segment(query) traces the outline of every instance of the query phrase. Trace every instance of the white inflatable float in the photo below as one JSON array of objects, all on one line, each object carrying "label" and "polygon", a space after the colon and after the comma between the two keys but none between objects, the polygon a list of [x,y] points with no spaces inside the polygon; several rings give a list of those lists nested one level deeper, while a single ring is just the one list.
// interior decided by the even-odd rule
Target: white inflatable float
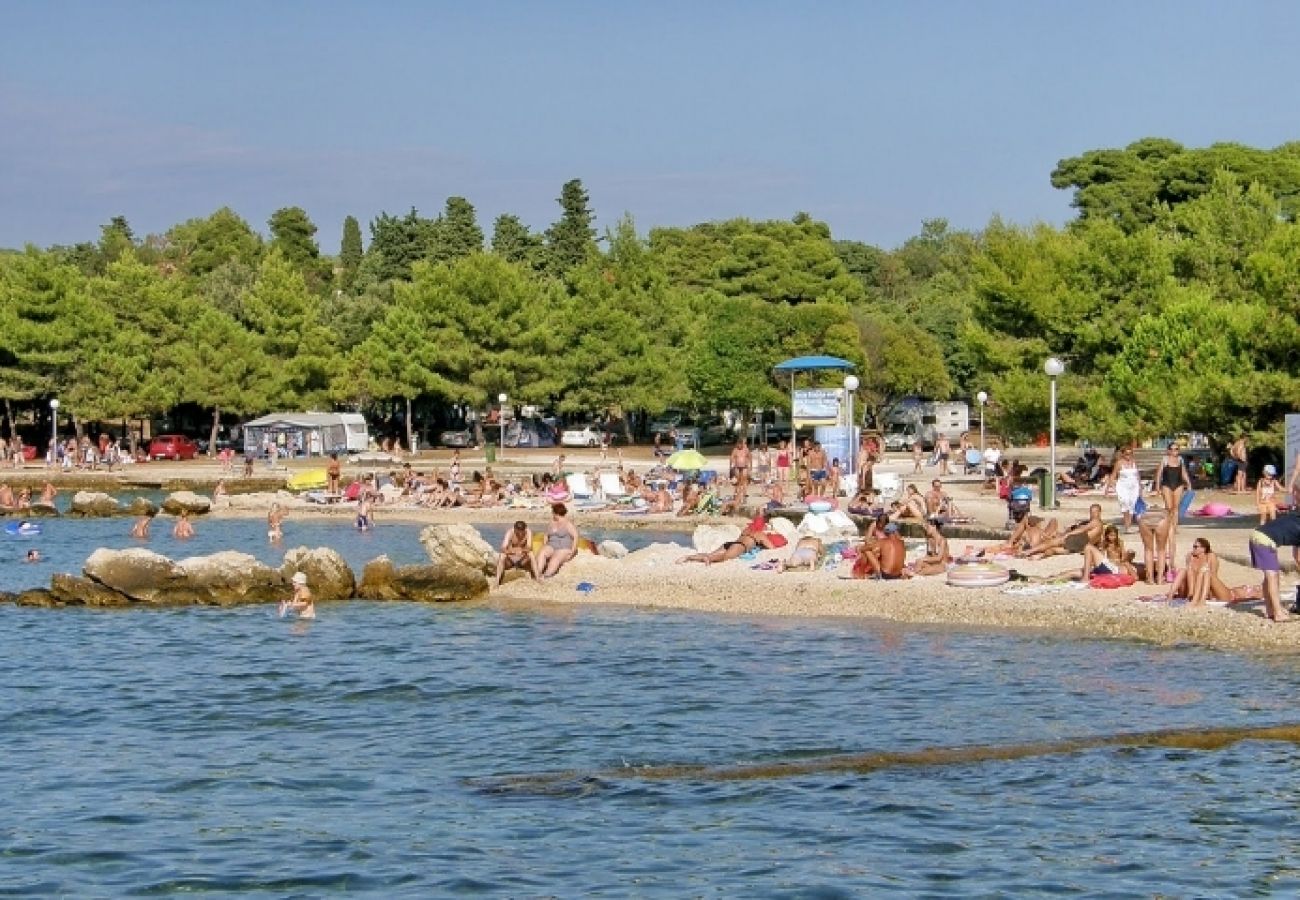
[{"label": "white inflatable float", "polygon": [[1007,568],[997,563],[989,561],[974,561],[970,562],[958,562],[949,568],[947,575],[947,583],[952,586],[965,587],[992,587],[1004,584],[1009,580],[1010,574]]}]

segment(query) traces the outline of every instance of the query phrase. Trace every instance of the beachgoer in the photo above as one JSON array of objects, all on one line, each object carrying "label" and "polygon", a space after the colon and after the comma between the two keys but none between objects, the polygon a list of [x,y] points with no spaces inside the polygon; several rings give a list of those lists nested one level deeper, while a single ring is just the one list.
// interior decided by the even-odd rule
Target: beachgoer
[{"label": "beachgoer", "polygon": [[771,464],[771,455],[767,444],[762,444],[757,452],[754,470],[755,478],[760,487],[764,487],[770,484],[772,467]]},{"label": "beachgoer", "polygon": [[913,518],[923,520],[926,516],[926,502],[914,484],[909,484],[905,489],[903,498],[899,507],[891,516],[892,519]]},{"label": "beachgoer", "polygon": [[1177,559],[1177,531],[1180,512],[1180,505],[1184,494],[1192,489],[1190,477],[1185,461],[1179,452],[1179,444],[1171,443],[1166,449],[1155,475],[1155,484],[1171,517],[1169,544],[1171,561]]},{"label": "beachgoer", "polygon": [[663,447],[663,436],[662,432],[656,432],[654,436],[654,456],[657,461],[661,461],[671,454]]},{"label": "beachgoer", "polygon": [[778,445],[775,462],[778,481],[784,483],[789,480],[791,465],[791,456],[789,447],[787,441],[781,440]]},{"label": "beachgoer", "polygon": [[578,541],[580,537],[576,528],[567,516],[567,507],[562,503],[553,503],[552,508],[552,520],[547,529],[545,544],[539,553],[536,561],[540,581],[554,576],[562,566],[576,555]]},{"label": "beachgoer", "polygon": [[735,480],[735,500],[737,507],[743,506],[747,493],[749,481],[749,471],[751,463],[751,456],[747,441],[743,437],[736,441],[730,456],[730,467],[732,476]]},{"label": "beachgoer", "polygon": [[1230,588],[1219,578],[1219,557],[1212,551],[1208,539],[1198,537],[1193,543],[1191,552],[1187,557],[1185,565],[1170,588],[1167,598],[1172,599],[1180,597],[1187,598],[1194,607],[1204,605],[1210,598],[1230,604],[1240,598],[1240,592]]},{"label": "beachgoer", "polygon": [[1260,525],[1264,524],[1276,518],[1278,514],[1277,500],[1276,496],[1282,486],[1278,480],[1276,466],[1269,464],[1264,467],[1262,476],[1258,479],[1256,487],[1256,502],[1260,517]]},{"label": "beachgoer", "polygon": [[326,467],[327,484],[326,489],[329,494],[338,494],[340,491],[341,467],[337,452],[330,454],[330,459]]},{"label": "beachgoer", "polygon": [[564,453],[559,453],[553,461],[551,469],[551,474],[554,479],[559,480],[563,479],[565,473],[566,457]]},{"label": "beachgoer", "polygon": [[40,497],[40,503],[47,506],[54,505],[57,494],[57,489],[50,481],[45,481]]},{"label": "beachgoer", "polygon": [[1125,574],[1137,577],[1136,568],[1132,565],[1131,554],[1126,550],[1120,537],[1118,528],[1114,525],[1106,525],[1103,530],[1100,546],[1089,544],[1084,547],[1084,560],[1079,579],[1086,581],[1093,575],[1116,574]]},{"label": "beachgoer", "polygon": [[498,586],[502,585],[506,569],[522,569],[530,574],[535,581],[539,578],[536,562],[532,552],[532,534],[526,523],[521,520],[515,522],[513,526],[504,536],[498,558],[496,578]]},{"label": "beachgoer", "polygon": [[1059,523],[1057,519],[1026,515],[1016,525],[1005,544],[995,549],[995,554],[1017,554],[1028,551],[1037,544],[1048,541],[1059,533]]},{"label": "beachgoer", "polygon": [[188,510],[182,510],[173,528],[173,538],[186,539],[193,537],[195,532],[192,524],[189,518],[189,514]]},{"label": "beachgoer", "polygon": [[937,439],[935,450],[936,456],[936,460],[939,466],[939,474],[941,477],[949,474],[949,460],[951,453],[950,442],[946,436],[941,436]]},{"label": "beachgoer", "polygon": [[877,460],[874,442],[864,435],[861,439],[856,461],[857,473],[857,492],[865,492],[870,493],[874,487],[874,466]]},{"label": "beachgoer", "polygon": [[39,550],[33,548],[28,550],[25,557],[25,561],[30,563],[33,562],[37,562],[41,561],[41,555]]},{"label": "beachgoer", "polygon": [[221,505],[225,502],[228,502],[228,491],[225,479],[221,479],[216,484],[213,491],[212,503],[214,507]]},{"label": "beachgoer", "polygon": [[883,534],[878,537],[874,534],[869,535],[860,547],[852,571],[852,578],[878,578],[889,580],[905,578],[906,548],[899,534],[899,526],[894,522],[888,522],[883,528]]},{"label": "beachgoer", "polygon": [[282,618],[287,612],[297,612],[299,619],[316,619],[313,594],[308,586],[308,578],[306,574],[300,571],[292,576],[293,593],[290,599],[281,603],[279,613]]},{"label": "beachgoer", "polygon": [[1239,494],[1247,492],[1248,458],[1247,442],[1245,436],[1240,436],[1229,446],[1229,457],[1235,462],[1235,472],[1232,492]]},{"label": "beachgoer", "polygon": [[913,575],[921,576],[939,575],[945,573],[952,562],[952,557],[947,540],[941,530],[939,516],[923,519],[922,524],[926,537],[926,554],[912,564]]},{"label": "beachgoer", "polygon": [[830,473],[825,449],[821,446],[820,442],[812,441],[811,446],[805,454],[804,461],[808,472],[809,482],[808,494],[818,497],[825,497]]},{"label": "beachgoer", "polygon": [[1259,527],[1250,535],[1249,544],[1252,566],[1263,573],[1262,591],[1267,617],[1275,621],[1284,621],[1287,617],[1282,608],[1280,596],[1280,564],[1278,553],[1279,547],[1288,546],[1293,547],[1293,558],[1300,566],[1300,516],[1289,514],[1275,519]]},{"label": "beachgoer", "polygon": [[1087,545],[1100,546],[1104,527],[1101,505],[1093,503],[1089,509],[1089,518],[1076,524],[1062,534],[1045,537],[1025,551],[1021,551],[1018,555],[1030,558],[1039,558],[1068,553],[1083,553]]},{"label": "beachgoer", "polygon": [[936,478],[931,483],[931,488],[924,496],[926,517],[931,517],[938,516],[945,504],[945,497],[943,493],[941,481]]},{"label": "beachgoer", "polygon": [[254,455],[251,449],[245,453],[243,469],[243,477],[248,478],[252,478],[254,471]]},{"label": "beachgoer", "polygon": [[1134,453],[1132,447],[1126,447],[1121,450],[1107,482],[1107,491],[1114,489],[1123,518],[1124,528],[1126,532],[1131,528],[1138,500],[1142,498],[1142,486],[1140,471],[1134,458]]},{"label": "beachgoer", "polygon": [[735,540],[725,542],[717,550],[692,554],[679,558],[677,563],[698,562],[710,564],[738,558],[760,546],[770,550],[774,545],[765,532],[766,522],[762,517],[758,517],[747,525]]},{"label": "beachgoer", "polygon": [[268,525],[268,539],[273,543],[279,542],[283,537],[282,524],[287,515],[287,511],[278,503],[273,503],[268,513],[267,523]]},{"label": "beachgoer", "polygon": [[1175,572],[1173,559],[1169,554],[1168,544],[1172,518],[1167,511],[1153,511],[1138,517],[1138,528],[1144,551],[1142,574],[1144,581],[1149,584],[1162,583],[1166,578],[1166,572]]},{"label": "beachgoer", "polygon": [[148,539],[150,528],[155,513],[146,514],[139,517],[135,522],[130,533],[132,537],[140,539]]},{"label": "beachgoer", "polygon": [[794,568],[806,567],[815,572],[823,554],[823,542],[815,536],[805,536],[800,538],[786,559],[781,561],[778,566],[778,572],[784,572]]},{"label": "beachgoer", "polygon": [[358,531],[365,532],[371,530],[374,526],[372,499],[363,491],[362,495],[358,500],[357,511],[355,521],[355,526]]}]

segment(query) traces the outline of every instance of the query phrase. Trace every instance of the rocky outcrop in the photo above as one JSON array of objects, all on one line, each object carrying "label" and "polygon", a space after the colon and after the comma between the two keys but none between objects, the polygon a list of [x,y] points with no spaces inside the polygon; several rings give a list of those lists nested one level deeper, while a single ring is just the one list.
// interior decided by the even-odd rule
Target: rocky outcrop
[{"label": "rocky outcrop", "polygon": [[130,597],[83,576],[62,573],[53,575],[49,592],[60,606],[117,607],[129,606],[132,602]]},{"label": "rocky outcrop", "polygon": [[629,554],[626,546],[619,542],[614,540],[603,540],[597,546],[597,551],[600,556],[613,559],[624,559]]},{"label": "rocky outcrop", "polygon": [[187,512],[192,515],[202,515],[208,513],[211,508],[211,499],[187,490],[171,493],[162,503],[162,510],[171,515],[178,515],[183,512]]},{"label": "rocky outcrop", "polygon": [[495,550],[487,543],[473,526],[467,523],[430,524],[421,531],[420,540],[428,555],[431,567],[438,570],[466,569],[489,574],[495,571],[497,555]]},{"label": "rocky outcrop", "polygon": [[277,601],[286,597],[291,590],[286,579],[276,570],[249,554],[235,551],[222,551],[208,556],[185,558],[176,564],[185,582],[185,589],[188,599],[180,601],[209,605],[229,605]]},{"label": "rocky outcrop", "polygon": [[488,579],[482,570],[463,567],[447,567],[431,565],[395,566],[386,555],[368,563],[364,568],[361,581],[356,594],[363,599],[389,601],[444,602],[470,601],[486,596],[489,589]]},{"label": "rocky outcrop", "polygon": [[357,586],[355,575],[339,553],[331,548],[315,548],[299,547],[290,550],[285,554],[280,573],[286,584],[295,572],[302,571],[308,576],[308,584],[316,601],[346,600],[356,595]]},{"label": "rocky outcrop", "polygon": [[80,517],[108,517],[126,515],[126,509],[114,498],[107,493],[87,491],[78,491],[72,498],[69,515]]},{"label": "rocky outcrop", "polygon": [[[204,557],[194,557],[176,562],[147,549],[111,550],[100,548],[88,558],[83,568],[85,578],[96,585],[125,596],[130,602],[157,605],[199,604],[214,605],[277,601],[287,593],[286,583],[278,571],[262,563],[251,555],[232,551],[225,551]],[[67,582],[66,586],[72,597],[83,586],[77,582]]]},{"label": "rocky outcrop", "polygon": [[125,508],[125,513],[133,517],[146,516],[152,517],[158,515],[159,509],[157,504],[145,497],[135,497]]},{"label": "rocky outcrop", "polygon": [[29,518],[34,518],[57,517],[61,515],[58,509],[54,505],[38,502],[33,502],[29,508],[23,512],[24,517]]},{"label": "rocky outcrop", "polygon": [[736,540],[740,530],[736,525],[708,523],[703,523],[696,527],[692,536],[692,544],[696,551],[703,553],[710,553],[720,548],[724,542]]}]

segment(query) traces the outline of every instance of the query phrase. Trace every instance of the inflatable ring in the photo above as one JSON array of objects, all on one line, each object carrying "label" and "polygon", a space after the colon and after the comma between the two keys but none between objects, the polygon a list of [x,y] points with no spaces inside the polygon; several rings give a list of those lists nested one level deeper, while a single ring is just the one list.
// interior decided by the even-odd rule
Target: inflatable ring
[{"label": "inflatable ring", "polygon": [[823,500],[816,500],[808,503],[808,507],[811,512],[821,514],[829,512],[833,509],[833,503]]},{"label": "inflatable ring", "polygon": [[42,528],[39,524],[25,521],[23,522],[13,522],[7,523],[4,527],[5,532],[10,535],[19,536],[33,536],[42,534]]},{"label": "inflatable ring", "polygon": [[982,561],[955,564],[948,570],[947,583],[952,586],[973,588],[998,586],[1006,583],[1010,578],[1009,570],[1003,566],[992,562]]}]

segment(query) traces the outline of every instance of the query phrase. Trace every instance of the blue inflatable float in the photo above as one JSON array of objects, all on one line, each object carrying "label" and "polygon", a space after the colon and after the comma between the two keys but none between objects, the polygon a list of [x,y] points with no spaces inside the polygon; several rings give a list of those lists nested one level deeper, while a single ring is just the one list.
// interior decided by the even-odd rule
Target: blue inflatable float
[{"label": "blue inflatable float", "polygon": [[33,536],[42,534],[42,528],[40,524],[26,521],[7,523],[4,527],[4,531],[8,534],[14,536]]}]

